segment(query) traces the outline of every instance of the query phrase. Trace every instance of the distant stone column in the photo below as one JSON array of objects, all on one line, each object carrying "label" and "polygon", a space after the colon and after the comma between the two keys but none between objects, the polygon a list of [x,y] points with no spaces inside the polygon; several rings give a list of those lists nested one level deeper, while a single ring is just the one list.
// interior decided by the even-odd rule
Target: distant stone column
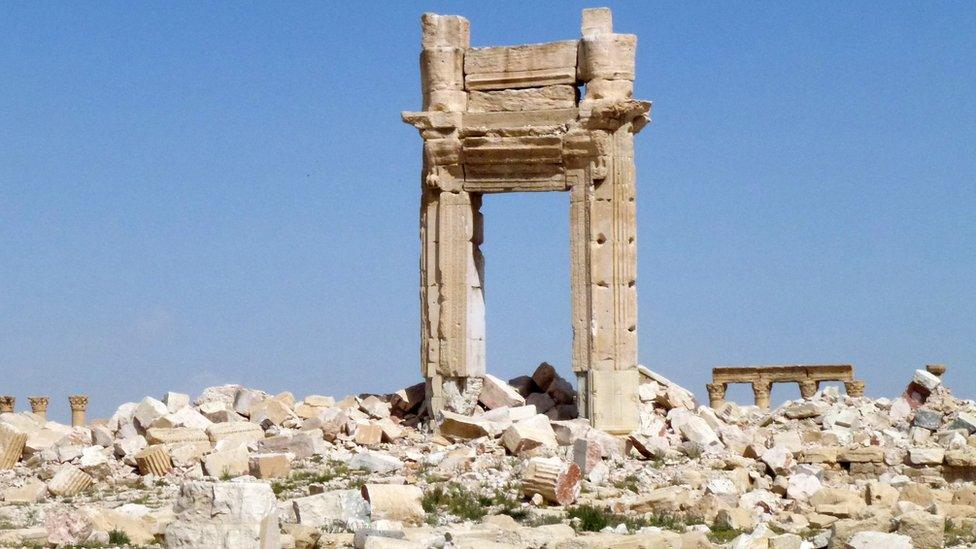
[{"label": "distant stone column", "polygon": [[711,407],[716,409],[725,403],[725,398],[727,385],[723,383],[711,383],[706,385],[709,397]]},{"label": "distant stone column", "polygon": [[86,424],[86,411],[88,403],[88,397],[84,395],[72,395],[68,397],[71,410],[71,421],[72,427],[83,426]]},{"label": "distant stone column", "polygon": [[49,402],[49,397],[41,396],[37,396],[33,397],[28,397],[28,399],[32,412],[43,420],[46,420],[46,414]]},{"label": "distant stone column", "polygon": [[814,380],[805,380],[798,382],[799,388],[802,398],[809,399],[813,397],[817,391],[819,387],[819,382]]},{"label": "distant stone column", "polygon": [[848,382],[844,382],[845,389],[848,395],[852,397],[860,397],[864,396],[865,382],[860,380],[853,380]]},{"label": "distant stone column", "polygon": [[13,396],[6,395],[4,396],[0,396],[0,413],[13,413],[15,405],[16,398]]},{"label": "distant stone column", "polygon": [[755,405],[763,409],[769,410],[770,406],[771,383],[767,381],[757,381],[752,383],[755,400]]}]

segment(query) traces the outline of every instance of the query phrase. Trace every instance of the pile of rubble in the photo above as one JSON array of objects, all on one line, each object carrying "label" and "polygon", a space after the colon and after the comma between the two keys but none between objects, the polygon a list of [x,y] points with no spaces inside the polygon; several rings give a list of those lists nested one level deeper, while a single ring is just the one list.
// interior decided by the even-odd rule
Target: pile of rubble
[{"label": "pile of rubble", "polygon": [[487,375],[475,409],[466,414],[448,411],[426,417],[423,384],[388,395],[349,396],[341,400],[311,394],[298,402],[289,392],[276,395],[234,385],[208,388],[194,401],[178,392],[121,405],[110,419],[70,428],[29,413],[0,413],[0,545],[163,545],[169,547],[609,547],[640,547],[831,548],[968,546],[976,540],[976,402],[955,399],[935,375],[918,370],[902,396],[895,399],[852,398],[828,387],[806,400],[790,401],[772,412],[728,402],[716,410],[698,405],[690,392],[642,367],[640,430],[623,437],[598,431],[576,415],[574,388],[545,363],[532,374],[505,382]]}]

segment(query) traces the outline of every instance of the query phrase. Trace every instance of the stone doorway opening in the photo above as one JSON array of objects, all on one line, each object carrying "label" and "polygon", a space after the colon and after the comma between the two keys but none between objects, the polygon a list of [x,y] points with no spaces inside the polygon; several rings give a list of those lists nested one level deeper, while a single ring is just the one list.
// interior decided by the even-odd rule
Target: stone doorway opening
[{"label": "stone doorway opening", "polygon": [[570,296],[568,196],[564,193],[503,193],[483,196],[482,209],[485,220],[485,240],[481,247],[485,262],[486,369],[488,373],[505,380],[529,374],[543,361],[555,366],[562,377],[573,381],[575,377],[571,369],[572,321]]}]

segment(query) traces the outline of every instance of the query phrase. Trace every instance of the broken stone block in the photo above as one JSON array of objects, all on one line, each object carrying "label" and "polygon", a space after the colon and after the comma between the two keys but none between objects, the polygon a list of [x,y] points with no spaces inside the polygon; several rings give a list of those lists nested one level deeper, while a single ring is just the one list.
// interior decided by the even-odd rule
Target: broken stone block
[{"label": "broken stone block", "polygon": [[383,436],[383,430],[377,424],[366,422],[362,422],[357,424],[354,440],[357,444],[367,446],[379,444],[382,440]]},{"label": "broken stone block", "polygon": [[913,465],[941,465],[945,456],[945,450],[941,448],[909,448],[908,455],[909,462]]},{"label": "broken stone block", "polygon": [[370,516],[370,508],[368,503],[363,497],[360,490],[338,490],[293,499],[292,503],[295,515],[299,524],[320,528],[339,525],[354,531],[365,527],[369,524]]},{"label": "broken stone block", "polygon": [[838,456],[837,461],[843,463],[882,463],[884,460],[884,448],[877,446],[868,446],[864,447],[856,447],[843,450]]},{"label": "broken stone block", "polygon": [[390,417],[390,411],[391,407],[389,403],[374,395],[371,395],[362,400],[359,406],[361,410],[376,419],[386,418]]},{"label": "broken stone block", "polygon": [[296,459],[305,459],[310,457],[316,453],[317,443],[322,441],[321,436],[313,436],[306,432],[301,432],[294,434],[284,434],[265,438],[254,444],[256,450],[263,453],[280,453],[287,452],[293,454]]},{"label": "broken stone block", "polygon": [[258,479],[281,478],[287,478],[290,473],[290,460],[287,454],[281,453],[269,453],[267,454],[255,454],[250,456],[249,465],[249,471],[251,475]]},{"label": "broken stone block", "polygon": [[848,549],[912,549],[912,540],[907,536],[899,534],[874,531],[862,531],[854,534],[849,540],[844,547]]},{"label": "broken stone block", "polygon": [[775,475],[787,475],[792,471],[796,463],[791,452],[785,446],[775,446],[764,451],[760,457],[761,461],[766,464]]},{"label": "broken stone block", "polygon": [[581,472],[578,466],[574,463],[568,464],[556,458],[535,457],[529,460],[523,473],[523,496],[530,498],[537,494],[541,495],[548,502],[564,506],[571,504],[579,497],[580,490]]},{"label": "broken stone block", "polygon": [[389,443],[395,441],[403,436],[403,428],[390,418],[384,418],[376,421],[375,424],[382,430],[382,441]]},{"label": "broken stone block", "polygon": [[530,418],[514,423],[502,434],[501,443],[512,455],[521,455],[542,447],[556,448],[558,444],[548,418],[543,415],[539,414]]},{"label": "broken stone block", "polygon": [[240,446],[235,448],[227,450],[213,452],[203,457],[202,463],[204,471],[207,475],[217,478],[239,476],[248,474],[249,470],[249,453],[246,447]]},{"label": "broken stone block", "polygon": [[713,429],[700,417],[689,412],[686,412],[675,415],[671,420],[672,428],[679,432],[686,440],[705,447],[712,446],[722,446],[720,439]]},{"label": "broken stone block", "polygon": [[960,448],[949,450],[945,452],[945,464],[955,467],[976,467],[976,447],[970,446],[965,446]]},{"label": "broken stone block", "polygon": [[534,406],[539,414],[543,414],[555,407],[556,403],[554,399],[547,393],[531,393],[526,399],[526,404]]},{"label": "broken stone block", "polygon": [[167,407],[162,401],[147,396],[138,404],[133,413],[133,418],[138,426],[144,430],[148,429],[154,421],[170,412]]},{"label": "broken stone block", "polygon": [[277,398],[269,398],[251,406],[249,413],[250,422],[261,425],[266,424],[280,426],[287,420],[296,417],[288,405]]},{"label": "broken stone block", "polygon": [[439,426],[439,431],[442,436],[457,439],[472,439],[490,435],[488,424],[483,420],[445,410],[441,412],[443,418]]},{"label": "broken stone block", "polygon": [[19,460],[23,452],[28,439],[28,434],[17,430],[16,428],[6,424],[0,424],[0,470],[8,469],[12,469]]},{"label": "broken stone block", "polygon": [[258,424],[247,422],[233,422],[231,423],[216,423],[210,426],[206,429],[206,433],[210,442],[215,446],[219,443],[224,442],[226,446],[230,441],[244,445],[262,440],[266,436],[263,430]]},{"label": "broken stone block", "polygon": [[800,501],[805,501],[822,489],[823,486],[820,480],[814,475],[802,473],[798,473],[789,476],[786,494],[789,499]]},{"label": "broken stone block", "polygon": [[483,383],[479,397],[479,402],[490,410],[503,407],[515,407],[525,405],[525,399],[517,390],[500,379],[490,374],[485,374]]},{"label": "broken stone block", "polygon": [[277,514],[277,501],[269,484],[260,482],[244,482],[237,479],[227,482],[187,481],[181,485],[179,498],[174,507],[176,518],[165,527],[165,537],[167,548],[188,549],[204,547],[218,549],[260,549],[281,546]]},{"label": "broken stone block", "polygon": [[960,429],[965,429],[970,434],[976,433],[976,414],[961,411],[957,413],[956,417],[950,425],[949,430]]},{"label": "broken stone block", "polygon": [[141,474],[145,475],[150,474],[159,477],[165,476],[173,469],[173,465],[171,457],[167,449],[164,445],[154,445],[146,448],[135,455],[135,461]]},{"label": "broken stone block", "polygon": [[915,511],[903,514],[898,517],[899,524],[897,529],[897,533],[911,538],[914,549],[940,549],[945,546],[945,534],[946,516],[933,514],[926,511]]},{"label": "broken stone block", "polygon": [[363,470],[373,473],[387,473],[398,470],[404,466],[403,462],[393,456],[386,453],[373,451],[365,451],[355,455],[349,460],[348,465],[350,469]]},{"label": "broken stone block", "polygon": [[175,392],[167,392],[161,401],[166,405],[167,409],[171,414],[189,406],[189,395]]},{"label": "broken stone block", "polygon": [[89,488],[93,483],[93,478],[76,467],[69,464],[64,464],[49,482],[47,486],[49,491],[56,496],[71,497],[76,495]]},{"label": "broken stone block", "polygon": [[414,485],[372,484],[365,484],[361,490],[362,497],[370,504],[371,520],[390,520],[417,525],[422,524],[425,520],[426,514],[421,503],[423,493],[421,489]]},{"label": "broken stone block", "polygon": [[912,382],[926,389],[931,392],[941,384],[941,381],[939,377],[925,370],[919,369],[914,371]]},{"label": "broken stone block", "polygon": [[936,411],[923,408],[919,408],[915,413],[913,424],[914,426],[919,427],[933,431],[938,430],[941,425],[943,417],[943,414]]},{"label": "broken stone block", "polygon": [[557,375],[552,381],[546,391],[549,396],[552,397],[556,405],[567,405],[575,403],[576,393],[571,383]]},{"label": "broken stone block", "polygon": [[544,392],[536,384],[530,376],[520,376],[515,378],[508,380],[508,385],[512,387],[524,398],[533,393]]},{"label": "broken stone block", "polygon": [[573,461],[580,467],[582,474],[587,475],[599,464],[602,463],[604,450],[602,446],[596,440],[578,439],[573,443]]},{"label": "broken stone block", "polygon": [[146,431],[146,438],[149,444],[199,444],[208,450],[212,447],[207,434],[204,430],[184,427],[177,427],[175,428],[151,428]]},{"label": "broken stone block", "polygon": [[47,486],[44,482],[32,477],[28,477],[21,486],[7,488],[3,493],[3,501],[9,503],[24,503],[31,504],[43,501],[47,493]]},{"label": "broken stone block", "polygon": [[406,414],[416,412],[424,402],[426,391],[426,384],[422,382],[398,391],[391,396],[391,406],[401,414]]},{"label": "broken stone block", "polygon": [[537,368],[531,377],[534,383],[543,391],[547,391],[550,385],[558,375],[554,367],[546,362],[542,362]]}]

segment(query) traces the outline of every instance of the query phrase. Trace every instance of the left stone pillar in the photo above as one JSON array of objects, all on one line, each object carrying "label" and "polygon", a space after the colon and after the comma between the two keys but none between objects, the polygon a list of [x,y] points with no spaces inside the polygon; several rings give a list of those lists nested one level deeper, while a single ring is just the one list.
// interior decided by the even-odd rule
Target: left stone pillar
[{"label": "left stone pillar", "polygon": [[418,126],[424,139],[424,161],[422,179],[421,225],[421,304],[422,314],[421,353],[422,372],[427,382],[427,403],[429,411],[435,413],[444,409],[469,414],[476,404],[485,371],[485,351],[482,241],[481,195],[463,190],[463,170],[461,166],[460,114],[467,106],[467,94],[464,89],[463,59],[470,42],[469,23],[464,17],[427,14],[422,15],[421,79],[426,120]]},{"label": "left stone pillar", "polygon": [[27,397],[33,413],[43,420],[46,420],[46,414],[49,402],[49,397],[39,396]]},{"label": "left stone pillar", "polygon": [[88,397],[84,395],[72,395],[68,397],[71,410],[71,423],[72,427],[83,426],[86,424],[86,413],[88,402]]}]

